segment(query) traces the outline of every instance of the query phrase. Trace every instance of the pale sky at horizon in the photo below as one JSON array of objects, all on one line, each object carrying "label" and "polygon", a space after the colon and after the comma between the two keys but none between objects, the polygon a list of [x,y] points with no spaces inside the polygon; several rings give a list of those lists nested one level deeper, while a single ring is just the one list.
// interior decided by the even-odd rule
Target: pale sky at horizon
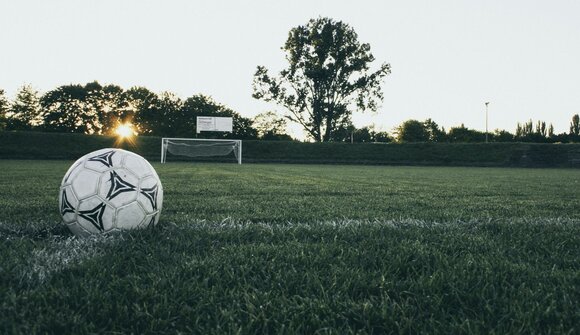
[{"label": "pale sky at horizon", "polygon": [[377,114],[359,114],[353,117],[356,127],[375,124],[378,129],[390,131],[405,120],[431,118],[446,129],[462,124],[481,131],[485,130],[485,102],[489,101],[489,129],[504,129],[513,132],[518,122],[542,120],[553,124],[557,133],[567,132],[572,115],[580,113],[580,1],[499,0],[383,1],[341,1],[301,0],[284,2],[261,0],[257,1],[113,0],[0,0],[0,89],[5,89],[10,100],[22,84],[30,84],[42,93],[65,84],[84,84],[95,80],[102,84],[115,84],[127,89],[133,86],[143,86],[155,92],[170,91],[183,98],[202,93],[249,118],[268,110],[284,111],[280,107],[253,99],[251,85],[256,66],[264,65],[274,73],[286,66],[281,48],[290,29],[318,16],[325,16],[348,23],[359,34],[359,41],[369,43],[376,60],[374,68],[384,61],[392,65],[392,73],[383,84],[385,99]]}]

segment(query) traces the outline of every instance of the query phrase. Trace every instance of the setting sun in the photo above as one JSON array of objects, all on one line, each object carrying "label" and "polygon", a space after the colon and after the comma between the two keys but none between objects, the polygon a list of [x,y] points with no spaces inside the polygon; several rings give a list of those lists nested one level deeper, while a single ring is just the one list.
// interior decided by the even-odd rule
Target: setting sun
[{"label": "setting sun", "polygon": [[136,135],[136,133],[131,123],[123,123],[125,124],[121,124],[116,128],[115,133],[121,138],[130,138],[135,135]]}]

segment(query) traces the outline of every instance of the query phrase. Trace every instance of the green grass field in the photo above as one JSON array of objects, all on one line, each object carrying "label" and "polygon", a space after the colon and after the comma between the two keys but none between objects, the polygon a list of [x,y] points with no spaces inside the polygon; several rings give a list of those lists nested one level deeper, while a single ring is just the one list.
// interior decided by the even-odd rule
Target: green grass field
[{"label": "green grass field", "polygon": [[85,239],[75,239],[59,221],[57,194],[61,179],[72,161],[20,161],[0,160],[0,334],[67,333],[149,334],[168,333],[430,333],[507,333],[572,334],[580,331],[580,169],[534,169],[405,167],[170,163],[155,166],[164,186],[164,207],[159,226],[149,230]]}]

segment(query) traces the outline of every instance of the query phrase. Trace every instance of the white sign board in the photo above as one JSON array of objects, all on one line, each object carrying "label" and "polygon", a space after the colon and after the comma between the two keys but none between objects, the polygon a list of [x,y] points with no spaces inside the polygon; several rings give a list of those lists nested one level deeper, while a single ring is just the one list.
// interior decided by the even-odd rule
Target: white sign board
[{"label": "white sign board", "polygon": [[198,134],[202,131],[215,131],[228,132],[232,132],[233,128],[233,118],[229,117],[212,117],[198,116],[197,119],[196,130]]}]

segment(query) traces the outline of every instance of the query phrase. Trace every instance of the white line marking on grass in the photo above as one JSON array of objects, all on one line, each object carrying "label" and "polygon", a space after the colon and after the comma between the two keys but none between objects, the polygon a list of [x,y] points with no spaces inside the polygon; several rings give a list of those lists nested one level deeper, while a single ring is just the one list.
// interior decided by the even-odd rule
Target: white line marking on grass
[{"label": "white line marking on grass", "polygon": [[21,275],[22,280],[29,284],[41,284],[47,281],[53,274],[74,266],[76,266],[90,259],[104,254],[105,250],[113,244],[121,239],[114,236],[101,236],[98,235],[88,238],[64,237],[54,236],[49,239],[48,245],[43,248],[33,250],[32,254],[28,262]]},{"label": "white line marking on grass", "polygon": [[391,219],[360,220],[356,219],[343,219],[322,221],[302,222],[293,222],[289,221],[283,222],[257,222],[238,220],[231,218],[227,218],[219,221],[199,220],[194,219],[183,222],[175,223],[169,223],[168,226],[174,227],[180,229],[196,229],[210,230],[259,228],[281,230],[293,229],[296,228],[307,229],[323,227],[329,227],[339,229],[347,229],[365,227],[383,227],[402,228],[406,227],[441,228],[452,228],[470,226],[474,227],[492,224],[512,224],[535,225],[580,225],[580,220],[568,218],[527,218],[505,219],[477,218],[464,220],[432,221],[411,218]]}]

